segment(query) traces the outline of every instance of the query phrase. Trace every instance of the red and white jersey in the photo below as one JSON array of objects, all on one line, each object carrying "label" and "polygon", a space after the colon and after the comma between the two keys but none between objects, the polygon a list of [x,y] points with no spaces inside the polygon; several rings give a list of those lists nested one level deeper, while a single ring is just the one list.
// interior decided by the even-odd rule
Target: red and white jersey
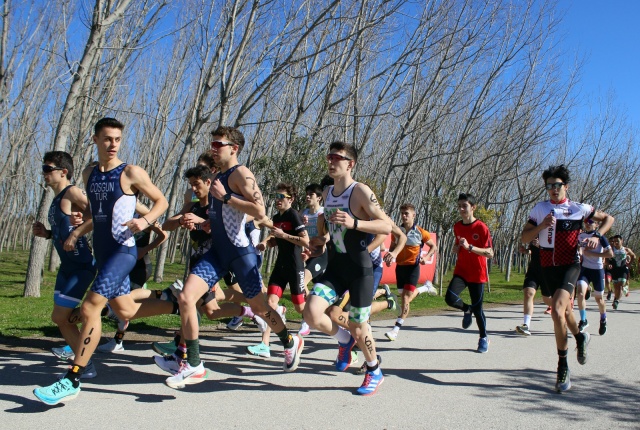
[{"label": "red and white jersey", "polygon": [[560,202],[553,202],[549,200],[538,203],[531,211],[528,222],[536,226],[543,222],[544,218],[551,213],[556,219],[555,225],[541,231],[538,236],[540,247],[540,258],[542,267],[569,265],[580,261],[578,239],[583,220],[590,217],[594,214],[594,209],[591,205],[574,202],[567,199]]}]

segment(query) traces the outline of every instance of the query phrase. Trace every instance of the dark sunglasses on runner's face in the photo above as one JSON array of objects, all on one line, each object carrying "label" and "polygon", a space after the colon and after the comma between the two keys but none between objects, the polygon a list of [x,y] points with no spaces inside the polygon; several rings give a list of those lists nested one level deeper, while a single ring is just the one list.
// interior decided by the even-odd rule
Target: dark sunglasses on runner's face
[{"label": "dark sunglasses on runner's face", "polygon": [[219,149],[225,146],[231,146],[235,144],[228,142],[216,141],[212,141],[210,144],[212,148]]},{"label": "dark sunglasses on runner's face", "polygon": [[338,154],[333,153],[329,153],[326,157],[328,162],[329,161],[335,162],[344,160],[351,161],[352,161],[352,159],[348,157]]},{"label": "dark sunglasses on runner's face", "polygon": [[281,193],[275,193],[275,197],[276,199],[280,199],[291,198],[291,196],[287,194]]},{"label": "dark sunglasses on runner's face", "polygon": [[42,172],[45,173],[50,173],[57,170],[63,170],[63,168],[61,167],[54,166],[43,164],[42,167]]},{"label": "dark sunglasses on runner's face", "polygon": [[553,190],[551,189],[559,190],[563,186],[567,184],[563,182],[557,182],[555,183],[548,183],[545,185],[545,189],[548,190]]}]

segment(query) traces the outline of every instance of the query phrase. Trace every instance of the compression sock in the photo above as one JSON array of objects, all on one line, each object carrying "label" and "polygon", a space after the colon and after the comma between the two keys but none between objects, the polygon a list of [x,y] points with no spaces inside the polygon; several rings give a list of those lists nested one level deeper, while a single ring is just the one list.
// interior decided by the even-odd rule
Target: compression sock
[{"label": "compression sock", "polygon": [[190,366],[197,367],[201,363],[199,347],[199,342],[198,338],[193,340],[184,340],[187,348],[187,360]]},{"label": "compression sock", "polygon": [[607,317],[606,312],[605,312],[601,314],[601,321],[606,321]]},{"label": "compression sock", "polygon": [[558,350],[558,355],[559,359],[558,363],[558,367],[564,368],[568,368],[567,355],[568,357],[568,350]]},{"label": "compression sock", "polygon": [[277,333],[277,335],[283,344],[285,349],[287,349],[293,347],[294,343],[293,337],[289,333],[287,328],[286,328],[281,331]]},{"label": "compression sock", "polygon": [[587,319],[586,316],[586,309],[584,310],[579,310],[580,318],[583,321]]}]

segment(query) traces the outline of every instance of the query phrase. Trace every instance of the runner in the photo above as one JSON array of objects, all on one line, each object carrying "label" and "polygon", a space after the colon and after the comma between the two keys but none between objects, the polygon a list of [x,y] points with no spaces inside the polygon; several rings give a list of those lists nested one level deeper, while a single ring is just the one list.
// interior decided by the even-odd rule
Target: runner
[{"label": "runner", "polygon": [[211,200],[208,211],[212,238],[216,239],[216,246],[211,248],[193,268],[179,297],[182,331],[187,347],[187,359],[176,375],[167,378],[166,384],[172,388],[182,388],[186,385],[203,382],[208,376],[200,357],[199,342],[198,338],[199,330],[196,304],[203,294],[229,271],[233,271],[237,278],[244,294],[253,311],[265,319],[270,327],[277,333],[285,348],[284,371],[291,372],[297,369],[304,344],[303,339],[299,336],[292,337],[276,311],[269,307],[262,291],[262,284],[254,248],[244,230],[247,214],[259,220],[265,219],[265,210],[262,195],[250,170],[238,164],[237,158],[244,145],[244,137],[237,129],[230,127],[220,127],[213,132],[211,145],[216,163],[220,170],[211,186]]},{"label": "runner", "polygon": [[583,232],[579,234],[579,243],[583,246],[588,238],[595,237],[599,238],[599,243],[595,248],[591,249],[582,248],[582,258],[580,275],[577,284],[577,294],[580,317],[580,321],[578,325],[580,332],[583,332],[589,325],[586,315],[586,301],[589,297],[589,283],[593,284],[593,293],[600,312],[600,319],[599,334],[604,335],[607,330],[606,303],[603,297],[605,276],[604,271],[603,259],[613,257],[614,253],[606,238],[597,233],[597,228],[601,225],[591,219],[586,219]]},{"label": "runner", "polygon": [[[291,207],[296,198],[296,190],[291,184],[281,183],[276,186],[275,193],[275,204],[277,212],[272,219],[273,227],[269,236],[258,245],[257,249],[264,252],[267,247],[277,246],[278,250],[277,257],[268,283],[267,294],[269,306],[274,309],[278,309],[279,301],[287,284],[291,290],[291,299],[297,312],[303,314],[307,292],[304,282],[304,264],[302,260],[302,249],[309,246],[309,238],[307,234],[305,225],[300,214]],[[262,341],[257,345],[247,347],[247,353],[262,357],[270,357],[270,339],[271,331],[268,327],[262,335]]]},{"label": "runner", "polygon": [[[136,250],[133,235],[149,226],[166,211],[168,204],[161,192],[151,181],[148,175],[142,168],[122,162],[118,157],[124,125],[114,118],[103,118],[95,124],[93,140],[97,147],[99,164],[84,170],[83,175],[89,197],[93,227],[94,251],[98,269],[97,276],[81,307],[82,328],[80,338],[74,344],[74,350],[78,351],[67,374],[52,385],[34,390],[36,397],[49,405],[76,398],[80,391],[80,378],[99,342],[101,333],[101,312],[108,301],[120,320],[131,320],[142,306],[131,298],[130,291],[129,274],[136,262]],[[154,205],[146,217],[134,218],[138,191],[147,196]],[[81,232],[90,230],[91,226],[82,225],[75,230]]]},{"label": "runner", "polygon": [[[76,321],[78,320],[77,311],[72,315],[73,311],[80,303],[96,274],[96,269],[91,249],[85,237],[80,236],[70,221],[71,214],[75,211],[83,211],[89,206],[86,193],[69,182],[74,172],[73,159],[68,153],[60,151],[45,152],[42,168],[44,183],[56,193],[48,212],[48,221],[52,229],[48,231],[42,222],[35,221],[32,229],[35,236],[53,240],[53,244],[60,258],[60,264],[54,289],[54,305],[51,317],[53,322],[58,326],[63,337],[69,345],[73,345],[75,349],[69,347],[53,348],[51,352],[63,359],[71,359],[78,351],[80,333]],[[89,361],[83,378],[92,378],[98,375],[93,364]]]},{"label": "runner", "polygon": [[516,327],[516,332],[525,336],[530,336],[531,320],[534,308],[534,299],[537,289],[540,288],[543,301],[550,310],[551,300],[550,293],[543,282],[540,263],[540,251],[538,239],[536,238],[530,242],[528,247],[521,245],[519,252],[523,254],[529,254],[531,258],[528,267],[522,289],[524,297],[523,304],[523,324]]},{"label": "runner", "polygon": [[[328,223],[328,228],[335,254],[330,259],[326,270],[315,285],[307,301],[304,312],[304,319],[313,328],[337,338],[341,350],[335,367],[342,372],[351,364],[351,351],[356,342],[363,352],[368,366],[364,381],[357,393],[361,395],[373,395],[384,380],[376,355],[375,342],[368,323],[373,295],[373,276],[372,265],[366,244],[367,234],[388,234],[391,230],[391,222],[381,209],[373,192],[365,185],[354,181],[351,175],[357,161],[357,153],[355,148],[342,142],[332,142],[327,155],[329,173],[336,183],[324,190],[325,212],[318,224],[319,235],[315,237],[313,247],[325,246],[325,218]],[[324,313],[347,289],[350,293],[351,305],[349,316],[350,333],[341,328]]]},{"label": "runner", "polygon": [[[463,219],[454,225],[455,242],[454,251],[458,256],[454,271],[453,277],[447,289],[445,300],[448,305],[463,311],[463,319],[462,326],[464,330],[472,324],[472,314],[474,314],[479,331],[479,339],[477,352],[484,353],[488,352],[489,342],[486,331],[486,321],[483,309],[484,286],[488,280],[487,259],[493,258],[493,253],[491,236],[487,225],[474,217],[474,212],[477,206],[475,196],[463,193],[458,196],[458,211]],[[465,304],[459,294],[468,287],[471,304]]]},{"label": "runner", "polygon": [[[400,206],[400,212],[402,221],[400,228],[406,239],[406,243],[403,247],[397,246],[397,239],[394,235],[390,253],[385,254],[385,261],[389,262],[396,261],[396,280],[401,302],[400,313],[392,330],[384,334],[391,341],[395,341],[402,326],[410,311],[410,303],[419,293],[417,289],[420,272],[420,266],[426,264],[433,256],[438,249],[428,232],[417,225],[415,208],[412,204],[406,203]],[[427,254],[422,256],[422,247],[426,244],[429,248]]]},{"label": "runner", "polygon": [[[590,339],[589,332],[581,333],[570,306],[570,300],[580,272],[578,242],[579,231],[585,217],[602,223],[595,233],[602,234],[609,230],[613,222],[613,218],[587,204],[570,201],[567,196],[570,179],[569,170],[563,165],[550,167],[542,173],[542,178],[550,199],[539,203],[532,209],[528,222],[523,229],[521,241],[527,243],[538,237],[540,248],[540,257],[543,279],[552,296],[552,314],[556,344],[559,358],[555,388],[559,393],[571,388],[570,374],[567,360],[568,352],[567,328],[571,331],[577,343],[577,360],[582,366],[587,360],[587,349]],[[595,235],[586,240],[585,245],[586,249],[594,249],[599,243],[599,238]]]},{"label": "runner", "polygon": [[[614,300],[612,306],[614,310],[618,309],[620,299],[624,293],[623,289],[628,281],[629,275],[629,266],[636,257],[632,250],[623,245],[623,238],[619,235],[615,235],[610,238],[610,242],[614,255],[609,261],[608,268],[606,275],[608,290],[611,291],[610,286],[612,282],[614,286]],[[610,292],[606,298],[610,301]]]}]

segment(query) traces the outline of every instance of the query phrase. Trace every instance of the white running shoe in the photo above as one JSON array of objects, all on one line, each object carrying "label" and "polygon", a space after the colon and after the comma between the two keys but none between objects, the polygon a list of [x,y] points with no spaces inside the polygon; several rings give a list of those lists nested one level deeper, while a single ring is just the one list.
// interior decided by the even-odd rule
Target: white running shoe
[{"label": "white running shoe", "polygon": [[120,352],[125,351],[125,349],[122,342],[117,344],[116,340],[112,338],[107,343],[100,345],[97,347],[97,351],[103,353],[107,353]]},{"label": "white running shoe", "polygon": [[426,293],[431,296],[436,296],[438,293],[437,289],[434,287],[431,281],[426,281],[422,288],[422,292]]},{"label": "white running shoe", "polygon": [[181,365],[177,357],[173,353],[172,355],[166,356],[156,355],[153,357],[156,364],[159,367],[163,370],[175,376],[180,370]]},{"label": "white running shoe", "polygon": [[293,372],[298,368],[300,360],[304,345],[304,341],[303,337],[299,335],[293,336],[294,345],[290,348],[284,350],[285,359],[283,365],[283,370],[286,372]]},{"label": "white running shoe", "polygon": [[169,288],[170,288],[174,296],[177,298],[183,290],[184,286],[182,281],[178,279],[172,284],[171,284]]},{"label": "white running shoe", "polygon": [[175,375],[167,378],[165,382],[167,386],[175,389],[179,389],[183,388],[187,385],[197,384],[205,381],[208,377],[207,371],[204,366],[202,361],[198,366],[194,367],[190,366],[187,361],[184,361],[179,370]]},{"label": "white running shoe", "polygon": [[310,334],[310,326],[303,320],[302,320],[300,329],[298,332],[298,334],[302,336],[306,336]]},{"label": "white running shoe", "polygon": [[391,341],[395,341],[397,338],[399,331],[393,330],[390,331],[385,333],[385,336]]}]

